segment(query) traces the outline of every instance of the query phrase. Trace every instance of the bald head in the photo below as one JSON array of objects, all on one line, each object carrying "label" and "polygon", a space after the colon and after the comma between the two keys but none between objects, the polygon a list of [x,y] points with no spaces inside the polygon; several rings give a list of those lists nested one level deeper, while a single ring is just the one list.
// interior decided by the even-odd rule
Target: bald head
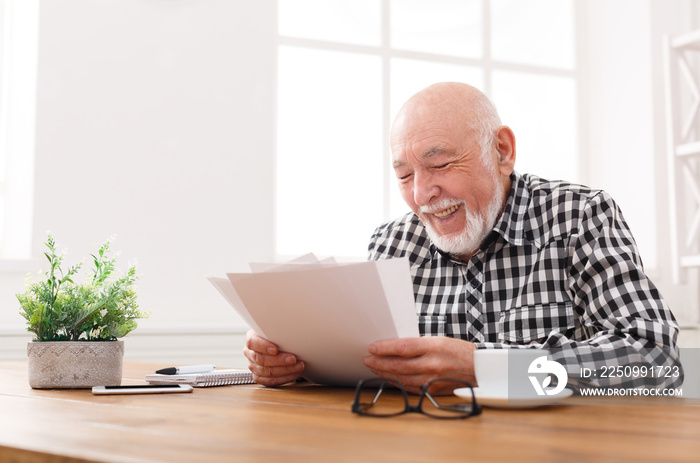
[{"label": "bald head", "polygon": [[487,152],[492,145],[495,131],[502,123],[495,107],[485,94],[473,86],[457,82],[440,82],[432,85],[420,91],[407,100],[398,113],[392,126],[391,135],[392,139],[419,129],[424,124],[426,120],[437,121],[466,136],[476,136],[482,151]]},{"label": "bald head", "polygon": [[467,84],[456,82],[441,82],[429,86],[418,92],[408,99],[402,107],[401,112],[411,110],[423,106],[440,106],[454,110],[462,111],[473,106],[474,100],[478,98],[487,99],[485,95],[475,87]]}]

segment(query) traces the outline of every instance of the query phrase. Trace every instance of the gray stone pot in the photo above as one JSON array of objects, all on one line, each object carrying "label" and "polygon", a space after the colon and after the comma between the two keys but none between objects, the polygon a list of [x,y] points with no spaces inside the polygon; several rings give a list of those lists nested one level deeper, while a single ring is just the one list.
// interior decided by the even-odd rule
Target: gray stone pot
[{"label": "gray stone pot", "polygon": [[30,387],[37,389],[62,388],[90,388],[97,385],[121,385],[124,348],[123,341],[57,341],[55,342],[29,342],[27,348],[29,363],[28,374]]}]

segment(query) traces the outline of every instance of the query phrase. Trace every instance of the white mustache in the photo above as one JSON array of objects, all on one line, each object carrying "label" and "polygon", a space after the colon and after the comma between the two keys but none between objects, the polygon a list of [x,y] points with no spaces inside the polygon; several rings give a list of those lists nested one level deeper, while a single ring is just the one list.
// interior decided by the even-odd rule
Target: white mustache
[{"label": "white mustache", "polygon": [[441,212],[446,210],[454,206],[465,205],[464,201],[456,199],[451,199],[443,199],[433,204],[425,206],[421,206],[419,209],[420,212],[424,214],[433,214]]}]

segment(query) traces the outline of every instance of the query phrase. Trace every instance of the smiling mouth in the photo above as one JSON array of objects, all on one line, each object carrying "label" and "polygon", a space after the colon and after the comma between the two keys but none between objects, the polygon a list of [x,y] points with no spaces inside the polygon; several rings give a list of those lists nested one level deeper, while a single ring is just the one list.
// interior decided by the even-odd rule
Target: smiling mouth
[{"label": "smiling mouth", "polygon": [[458,208],[459,210],[459,205],[455,205],[451,207],[442,211],[433,213],[434,216],[440,219],[444,218],[450,215],[456,211]]}]

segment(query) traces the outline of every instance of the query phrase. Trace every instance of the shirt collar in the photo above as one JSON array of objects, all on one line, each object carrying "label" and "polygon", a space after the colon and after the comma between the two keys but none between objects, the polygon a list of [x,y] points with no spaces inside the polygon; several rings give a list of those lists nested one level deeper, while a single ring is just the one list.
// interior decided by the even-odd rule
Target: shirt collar
[{"label": "shirt collar", "polygon": [[[503,212],[494,229],[494,231],[502,236],[505,240],[511,244],[520,246],[524,244],[525,240],[525,233],[524,229],[525,219],[530,198],[530,193],[522,176],[515,171],[510,175],[511,181],[511,188]],[[494,237],[492,236],[486,240],[482,249],[493,241]]]}]

